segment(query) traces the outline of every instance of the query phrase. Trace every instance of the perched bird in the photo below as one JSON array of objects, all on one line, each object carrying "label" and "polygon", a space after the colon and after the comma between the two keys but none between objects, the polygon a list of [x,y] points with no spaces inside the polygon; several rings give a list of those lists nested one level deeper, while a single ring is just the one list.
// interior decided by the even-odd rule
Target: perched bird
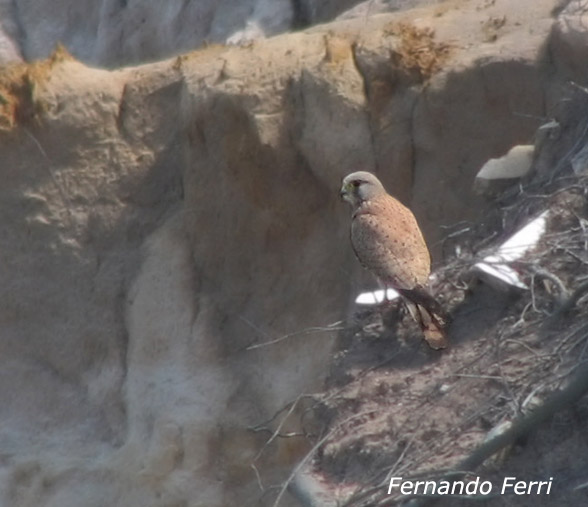
[{"label": "perched bird", "polygon": [[394,289],[405,298],[410,313],[420,326],[427,342],[431,348],[440,349],[447,347],[447,341],[444,328],[448,323],[448,317],[441,306],[429,292],[427,288],[430,271],[430,255],[424,239],[413,213],[393,197],[389,195],[377,177],[369,172],[359,171],[348,175],[343,180],[340,196],[352,206],[351,242],[356,255],[361,264],[377,276],[386,286]]}]

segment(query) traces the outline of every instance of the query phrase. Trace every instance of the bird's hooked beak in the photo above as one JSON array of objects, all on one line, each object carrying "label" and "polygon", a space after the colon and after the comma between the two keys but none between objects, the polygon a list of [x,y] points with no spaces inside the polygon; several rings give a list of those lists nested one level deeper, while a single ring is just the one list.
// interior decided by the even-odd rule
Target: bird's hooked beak
[{"label": "bird's hooked beak", "polygon": [[351,202],[351,200],[350,195],[351,197],[350,190],[351,186],[348,182],[348,184],[343,185],[341,189],[340,190],[340,198],[344,201]]}]

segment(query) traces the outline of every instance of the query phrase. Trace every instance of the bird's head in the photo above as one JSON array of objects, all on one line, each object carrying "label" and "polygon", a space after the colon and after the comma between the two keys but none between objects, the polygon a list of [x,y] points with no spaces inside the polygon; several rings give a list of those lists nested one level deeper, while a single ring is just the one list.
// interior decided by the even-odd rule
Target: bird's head
[{"label": "bird's head", "polygon": [[340,194],[341,198],[351,204],[354,208],[375,197],[386,192],[382,184],[374,174],[364,171],[360,171],[349,174],[343,179]]}]

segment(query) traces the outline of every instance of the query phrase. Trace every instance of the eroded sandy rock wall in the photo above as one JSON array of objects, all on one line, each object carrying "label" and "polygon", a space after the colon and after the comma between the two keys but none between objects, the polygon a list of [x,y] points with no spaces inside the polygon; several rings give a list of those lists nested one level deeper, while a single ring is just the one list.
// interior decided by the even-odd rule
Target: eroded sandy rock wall
[{"label": "eroded sandy rock wall", "polygon": [[[92,69],[63,56],[37,69],[16,87],[16,109],[5,108],[0,139],[2,261],[0,265],[1,403],[0,444],[4,458],[0,474],[4,505],[201,505],[206,507],[261,502],[262,495],[251,464],[269,433],[249,431],[299,395],[320,389],[332,351],[335,332],[301,333],[266,347],[248,350],[248,346],[340,320],[359,285],[359,268],[347,243],[348,215],[336,196],[341,176],[359,167],[377,171],[392,191],[415,209],[433,246],[442,234],[439,225],[479,215],[483,208],[469,190],[481,160],[504,153],[513,144],[531,139],[539,122],[517,114],[544,114],[545,98],[560,81],[550,61],[542,58],[551,31],[553,2],[533,2],[534,17],[515,18],[489,41],[475,16],[498,17],[507,4],[469,3],[468,9],[422,10],[401,18],[412,27],[407,33],[393,16],[346,22],[232,48],[216,46],[169,61],[111,72]],[[304,438],[278,439],[256,462],[264,487],[281,481],[308,445]],[[283,431],[301,431],[295,417]],[[419,60],[424,48],[436,62]]]}]

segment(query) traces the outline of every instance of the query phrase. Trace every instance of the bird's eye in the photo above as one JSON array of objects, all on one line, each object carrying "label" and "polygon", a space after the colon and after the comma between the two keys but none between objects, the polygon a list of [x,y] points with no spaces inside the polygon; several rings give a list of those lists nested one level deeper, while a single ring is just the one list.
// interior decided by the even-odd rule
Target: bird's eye
[{"label": "bird's eye", "polygon": [[360,186],[360,181],[358,180],[354,180],[352,183],[353,186],[357,188],[358,187]]}]

